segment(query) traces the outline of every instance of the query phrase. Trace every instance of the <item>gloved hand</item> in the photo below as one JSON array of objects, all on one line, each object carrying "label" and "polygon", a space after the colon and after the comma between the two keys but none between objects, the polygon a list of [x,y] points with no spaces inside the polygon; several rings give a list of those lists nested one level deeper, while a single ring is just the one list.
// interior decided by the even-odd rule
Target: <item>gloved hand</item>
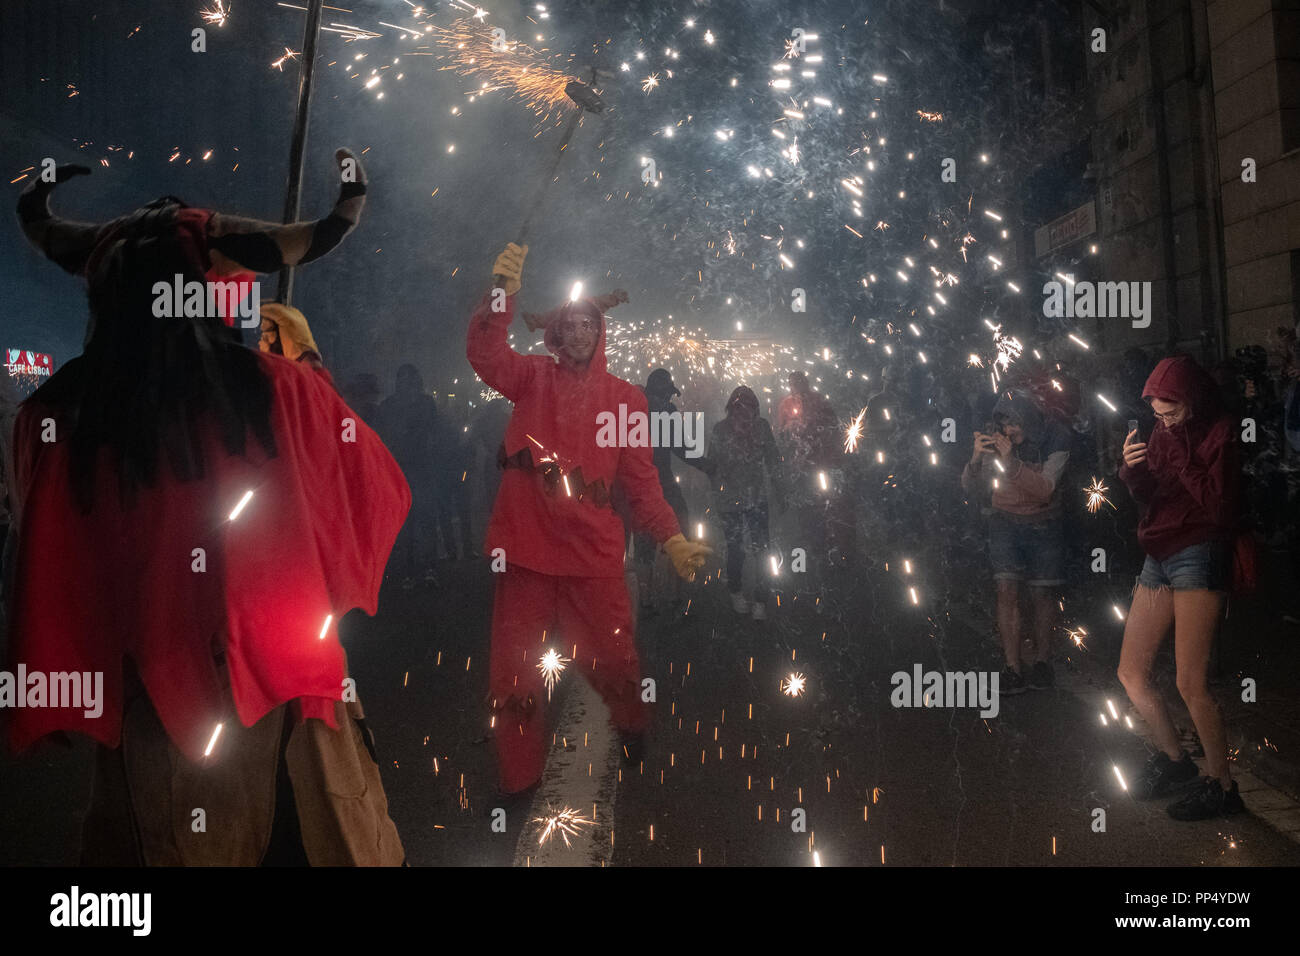
[{"label": "gloved hand", "polygon": [[508,243],[504,250],[498,256],[493,267],[493,274],[497,279],[498,283],[505,291],[507,295],[514,295],[520,290],[523,263],[528,250],[527,244],[520,246],[514,243]]},{"label": "gloved hand", "polygon": [[285,357],[296,362],[305,351],[319,352],[305,317],[302,312],[295,308],[272,302],[261,305],[261,317],[275,324],[279,332],[280,343]]},{"label": "gloved hand", "polygon": [[694,580],[695,570],[703,566],[706,556],[712,554],[712,549],[703,544],[689,541],[679,532],[664,542],[663,548],[669,556],[678,575],[688,581]]}]

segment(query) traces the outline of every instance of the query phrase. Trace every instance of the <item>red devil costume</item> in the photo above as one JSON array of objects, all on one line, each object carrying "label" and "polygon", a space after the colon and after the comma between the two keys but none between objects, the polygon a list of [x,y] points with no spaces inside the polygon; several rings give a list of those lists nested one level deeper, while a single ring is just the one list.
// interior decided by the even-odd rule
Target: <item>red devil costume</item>
[{"label": "red devil costume", "polygon": [[[470,320],[467,357],[482,380],[515,404],[499,456],[504,472],[487,534],[487,552],[503,549],[507,569],[497,577],[492,635],[491,682],[502,790],[513,794],[539,782],[545,762],[544,680],[537,666],[547,647],[574,659],[571,668],[582,673],[602,695],[620,732],[639,733],[646,727],[632,615],[623,573],[624,528],[609,499],[614,482],[620,483],[638,525],[661,543],[677,538],[685,546],[674,512],[663,498],[650,447],[599,447],[596,440],[599,413],[647,412],[647,400],[638,388],[606,372],[605,324],[599,303],[592,298],[568,304],[545,317],[545,343],[558,359],[521,355],[509,347],[507,330],[514,316],[515,296],[494,292],[484,298]],[[586,365],[572,362],[561,348],[557,332],[570,316],[590,317],[598,326],[594,353]],[[503,300],[504,311],[493,312],[492,303]]]},{"label": "red devil costume", "polygon": [[[14,430],[15,476],[20,508],[10,655],[28,671],[102,673],[102,714],[88,716],[81,706],[19,708],[10,712],[9,743],[17,751],[55,732],[80,731],[110,750],[97,751],[95,795],[87,825],[86,862],[258,863],[269,844],[278,786],[290,777],[303,849],[312,864],[401,863],[402,856],[373,760],[368,759],[360,710],[344,681],[347,667],[336,624],[354,606],[374,615],[384,564],[410,504],[410,492],[392,456],[314,366],[244,349],[212,315],[196,319],[151,317],[152,281],[181,271],[188,278],[210,274],[216,255],[205,230],[218,216],[159,206],[104,227],[79,227],[45,215],[28,235],[70,271],[88,275],[93,322],[84,354],[66,363],[21,409]],[[190,827],[194,807],[205,807],[208,837]],[[258,272],[272,260],[249,258]],[[153,436],[152,454],[138,451]]]}]

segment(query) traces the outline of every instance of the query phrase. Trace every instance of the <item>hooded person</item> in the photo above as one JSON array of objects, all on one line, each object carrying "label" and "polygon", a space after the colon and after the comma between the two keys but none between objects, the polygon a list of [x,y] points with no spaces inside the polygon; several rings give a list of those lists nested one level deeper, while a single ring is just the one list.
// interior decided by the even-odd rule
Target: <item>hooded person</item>
[{"label": "hooded person", "polygon": [[[94,251],[86,274],[92,319],[84,353],[66,363],[20,408],[12,444],[19,518],[9,671],[88,675],[81,694],[42,701],[45,706],[8,708],[7,742],[14,751],[74,731],[97,742],[91,807],[84,826],[82,862],[91,865],[253,865],[270,859],[325,864],[401,864],[403,852],[386,803],[364,718],[350,685],[336,623],[354,606],[375,614],[381,570],[411,500],[400,470],[377,437],[340,399],[325,376],[308,364],[242,347],[216,314],[165,318],[152,310],[154,282],[200,281],[211,262],[197,236],[151,218],[113,230]],[[204,808],[206,827],[195,827],[194,808]]]},{"label": "hooded person", "polygon": [[519,794],[539,783],[546,761],[545,685],[537,664],[547,650],[559,647],[574,654],[573,670],[583,674],[604,699],[624,742],[624,759],[636,760],[647,723],[631,609],[623,571],[624,528],[610,501],[615,481],[625,494],[636,525],[665,547],[679,575],[690,580],[710,549],[685,539],[670,505],[664,499],[648,443],[630,448],[598,439],[598,423],[605,414],[648,412],[644,394],[606,370],[604,302],[626,300],[626,295],[573,301],[529,322],[531,328],[545,327],[544,342],[554,358],[521,355],[510,347],[508,337],[527,248],[510,243],[494,263],[497,286],[483,298],[469,322],[467,357],[480,379],[515,404],[498,457],[504,472],[484,545],[497,574],[491,644],[490,697],[494,710],[501,785],[504,794]]},{"label": "hooded person", "polygon": [[438,580],[433,566],[437,555],[438,474],[441,445],[444,440],[442,418],[435,399],[425,391],[422,375],[414,364],[406,363],[396,369],[394,393],[380,404],[377,428],[405,475],[413,495],[412,508],[394,549],[394,563],[404,588],[413,587],[416,575],[422,572],[427,584],[434,584]]},{"label": "hooded person", "polygon": [[1215,381],[1188,355],[1161,359],[1142,390],[1158,421],[1148,440],[1131,431],[1125,441],[1120,477],[1145,511],[1138,528],[1138,541],[1146,555],[1126,621],[1118,675],[1134,705],[1146,720],[1158,749],[1131,790],[1140,800],[1168,796],[1197,780],[1198,767],[1183,747],[1160,692],[1150,681],[1153,662],[1172,625],[1176,638],[1177,687],[1191,715],[1204,750],[1208,774],[1166,810],[1177,820],[1198,820],[1242,811],[1244,807],[1231,775],[1223,717],[1208,685],[1210,651],[1228,591],[1234,587],[1234,557],[1253,564],[1249,535],[1239,534],[1241,511],[1240,463],[1236,445],[1234,419],[1224,412]]},{"label": "hooded person", "polygon": [[769,501],[767,490],[770,481],[779,505],[783,505],[783,486],[778,453],[769,423],[761,417],[759,401],[753,391],[744,385],[733,390],[726,406],[726,417],[715,425],[711,433],[708,458],[714,479],[714,507],[722,521],[727,544],[727,582],[734,612],[741,614],[750,613],[755,620],[765,620],[768,592],[762,578],[765,569],[758,567],[752,603],[745,597],[742,580],[746,555],[745,538],[748,533],[751,549],[758,554],[769,547]]}]

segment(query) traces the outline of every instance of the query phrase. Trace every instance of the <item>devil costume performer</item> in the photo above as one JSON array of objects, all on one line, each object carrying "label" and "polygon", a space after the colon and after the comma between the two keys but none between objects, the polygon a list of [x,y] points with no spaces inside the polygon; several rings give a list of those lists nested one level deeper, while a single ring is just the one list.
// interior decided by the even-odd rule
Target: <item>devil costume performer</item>
[{"label": "devil costume performer", "polygon": [[[283,858],[316,864],[399,864],[403,859],[337,633],[337,621],[354,606],[375,614],[382,570],[411,499],[399,469],[376,435],[350,411],[314,364],[248,350],[215,317],[159,318],[151,310],[153,282],[258,272],[317,256],[347,228],[261,224],[165,201],[103,226],[69,223],[48,212],[48,188],[38,185],[24,193],[20,213],[27,236],[64,268],[88,279],[92,320],[85,347],[24,404],[15,426],[14,455],[20,514],[11,640],[13,662],[31,673],[78,672],[103,674],[102,714],[71,705],[12,710],[7,740],[15,751],[62,732],[79,731],[98,741],[94,791],[83,842],[83,864],[257,864],[270,846],[290,848]],[[361,210],[365,178],[359,174],[334,212],[352,226]]]},{"label": "devil costume performer", "polygon": [[[504,552],[506,568],[497,578],[492,634],[490,694],[497,715],[496,732],[502,791],[515,794],[539,782],[545,763],[544,685],[537,665],[547,648],[560,650],[603,696],[617,729],[625,734],[640,734],[648,724],[640,693],[641,677],[623,565],[623,527],[609,500],[615,480],[621,485],[636,523],[667,549],[679,574],[689,579],[709,549],[685,540],[671,507],[664,499],[649,447],[600,447],[596,440],[598,414],[625,405],[629,412],[647,413],[647,400],[639,389],[607,372],[603,309],[626,296],[582,300],[567,304],[539,319],[529,316],[529,326],[545,325],[545,343],[556,359],[518,354],[507,343],[525,250],[511,244],[494,269],[506,284],[485,297],[471,317],[467,353],[478,376],[515,404],[499,456],[504,473],[489,526],[485,548],[496,557]],[[592,322],[595,343],[588,362],[575,362],[561,342],[566,322]]]}]

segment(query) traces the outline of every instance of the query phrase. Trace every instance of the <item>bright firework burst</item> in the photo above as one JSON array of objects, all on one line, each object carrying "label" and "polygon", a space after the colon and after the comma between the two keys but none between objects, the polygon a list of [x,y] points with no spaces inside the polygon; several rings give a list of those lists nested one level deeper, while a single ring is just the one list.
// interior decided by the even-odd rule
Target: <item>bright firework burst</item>
[{"label": "bright firework burst", "polygon": [[223,0],[216,0],[215,5],[209,8],[202,10],[200,14],[203,20],[219,27],[223,27],[228,17],[230,12],[225,6]]},{"label": "bright firework burst", "polygon": [[782,680],[781,685],[781,692],[792,697],[797,697],[802,695],[806,689],[806,679],[804,675],[796,672],[791,674],[788,678]]},{"label": "bright firework burst", "polygon": [[844,449],[846,453],[852,453],[856,451],[858,444],[863,432],[863,420],[868,408],[864,407],[846,428]]},{"label": "bright firework burst", "polygon": [[579,812],[566,805],[563,810],[556,811],[548,805],[546,816],[534,818],[533,822],[542,824],[543,828],[538,841],[538,845],[544,845],[558,832],[567,847],[571,847],[570,836],[578,836],[581,826],[594,826],[594,821],[585,818]]},{"label": "bright firework burst", "polygon": [[1083,489],[1087,495],[1086,508],[1091,513],[1096,513],[1103,504],[1111,506],[1113,510],[1117,510],[1104,494],[1110,489],[1098,479],[1093,477],[1089,486]]},{"label": "bright firework burst", "polygon": [[543,677],[548,693],[548,700],[550,699],[555,685],[561,672],[565,669],[566,664],[571,662],[571,659],[563,657],[553,649],[548,649],[542,657],[537,666]]},{"label": "bright firework burst", "polygon": [[653,73],[642,80],[642,89],[647,95],[653,89],[659,86],[659,73]]}]

